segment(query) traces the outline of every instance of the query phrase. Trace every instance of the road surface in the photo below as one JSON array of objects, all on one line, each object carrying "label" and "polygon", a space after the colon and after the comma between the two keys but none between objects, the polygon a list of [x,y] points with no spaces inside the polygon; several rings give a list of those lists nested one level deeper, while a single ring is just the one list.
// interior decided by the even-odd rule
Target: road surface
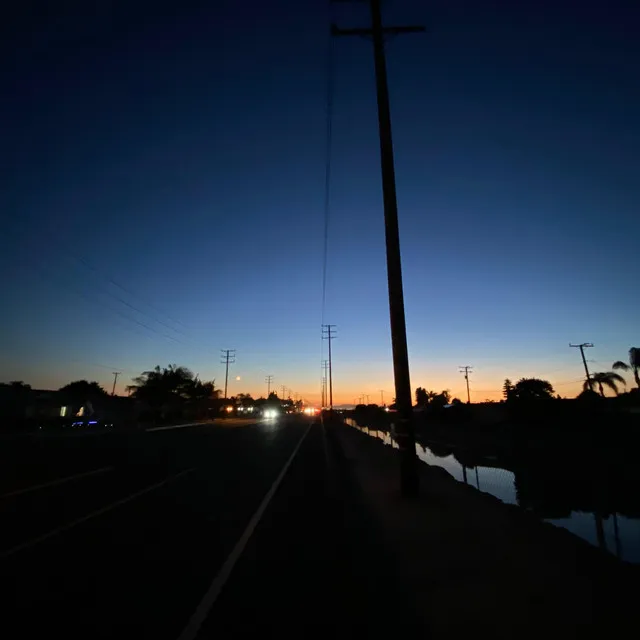
[{"label": "road surface", "polygon": [[50,436],[0,442],[0,572],[5,594],[11,594],[0,624],[0,636],[7,638],[60,637],[71,638],[144,638],[184,640],[273,632],[286,637],[320,632],[330,634],[394,633],[403,637],[416,637],[412,616],[404,610],[404,595],[394,582],[393,572],[350,486],[344,467],[326,439],[322,426],[301,418],[251,424],[234,422],[125,434]]}]

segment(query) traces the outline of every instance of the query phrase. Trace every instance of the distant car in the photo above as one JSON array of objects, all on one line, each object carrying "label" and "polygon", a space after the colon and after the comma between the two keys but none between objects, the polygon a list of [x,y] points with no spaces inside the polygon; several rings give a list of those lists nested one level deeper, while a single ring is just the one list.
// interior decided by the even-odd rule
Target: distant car
[{"label": "distant car", "polygon": [[64,424],[65,428],[82,429],[92,429],[113,428],[114,424],[107,420],[95,418],[85,418],[77,417]]},{"label": "distant car", "polygon": [[277,408],[265,408],[263,411],[263,417],[265,418],[272,419],[277,417],[281,414],[280,413]]}]

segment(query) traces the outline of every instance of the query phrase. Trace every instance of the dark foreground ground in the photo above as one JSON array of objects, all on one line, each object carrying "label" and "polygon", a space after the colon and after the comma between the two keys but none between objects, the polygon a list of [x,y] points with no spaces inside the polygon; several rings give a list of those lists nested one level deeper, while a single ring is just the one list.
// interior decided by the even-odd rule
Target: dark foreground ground
[{"label": "dark foreground ground", "polygon": [[[251,424],[232,421],[222,426],[206,425],[131,434],[56,436],[0,441],[0,573],[4,594],[11,594],[0,623],[1,638],[65,637],[178,639],[241,636],[272,631],[282,637],[305,636],[319,631],[328,635],[394,635],[402,637],[425,637],[407,605],[405,596],[343,463],[319,425],[301,419]],[[240,555],[237,546],[253,516],[298,445],[299,449]],[[238,559],[227,581],[220,587],[231,557]]]}]

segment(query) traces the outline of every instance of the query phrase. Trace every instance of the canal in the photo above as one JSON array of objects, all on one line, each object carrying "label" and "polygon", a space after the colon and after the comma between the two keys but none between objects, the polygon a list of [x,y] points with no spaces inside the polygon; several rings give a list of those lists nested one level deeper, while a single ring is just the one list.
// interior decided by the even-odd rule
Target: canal
[{"label": "canal", "polygon": [[[640,488],[634,459],[621,459],[600,449],[589,454],[576,455],[571,452],[545,449],[534,452],[497,452],[472,450],[419,438],[416,450],[418,457],[427,464],[443,468],[455,479],[496,497],[505,503],[517,505],[552,524],[563,528],[627,562],[640,564]],[[397,444],[388,432],[359,426],[351,419],[346,419],[347,424],[391,447],[397,448]]]}]

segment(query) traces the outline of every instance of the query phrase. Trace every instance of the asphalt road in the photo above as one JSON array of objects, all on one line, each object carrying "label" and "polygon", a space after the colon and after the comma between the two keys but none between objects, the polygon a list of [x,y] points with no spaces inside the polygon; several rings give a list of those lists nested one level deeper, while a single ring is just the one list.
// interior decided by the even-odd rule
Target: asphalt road
[{"label": "asphalt road", "polygon": [[0,575],[4,594],[11,594],[0,622],[0,635],[5,638],[34,638],[44,633],[67,638],[145,638],[181,640],[272,632],[295,637],[320,630],[330,634],[400,632],[400,637],[413,637],[416,631],[381,545],[372,530],[339,456],[322,426],[301,418],[271,422],[207,425],[140,433],[37,438],[0,442]]}]

